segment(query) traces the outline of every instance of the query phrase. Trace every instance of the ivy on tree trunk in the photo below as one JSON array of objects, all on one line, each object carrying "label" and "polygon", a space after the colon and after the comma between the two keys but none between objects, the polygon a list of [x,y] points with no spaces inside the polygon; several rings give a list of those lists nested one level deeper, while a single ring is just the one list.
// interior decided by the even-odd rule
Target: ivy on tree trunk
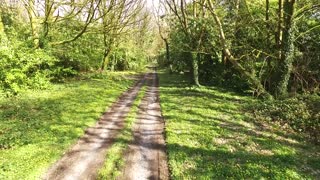
[{"label": "ivy on tree trunk", "polygon": [[283,14],[284,22],[283,20],[284,25],[283,34],[283,39],[281,45],[281,56],[279,60],[277,69],[275,96],[278,97],[283,97],[287,95],[288,90],[288,85],[290,77],[292,70],[292,66],[294,59],[294,36],[295,38],[294,28],[295,22],[294,24],[293,18],[295,2],[295,0],[285,0],[283,6],[284,16]]}]

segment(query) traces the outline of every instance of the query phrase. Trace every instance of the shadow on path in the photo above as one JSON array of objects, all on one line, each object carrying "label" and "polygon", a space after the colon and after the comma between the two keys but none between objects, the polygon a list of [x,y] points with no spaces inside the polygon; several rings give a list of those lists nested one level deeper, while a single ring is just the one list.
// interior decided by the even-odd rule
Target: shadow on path
[{"label": "shadow on path", "polygon": [[110,109],[102,116],[95,126],[87,129],[85,135],[58,161],[50,168],[43,178],[44,179],[95,179],[97,175],[97,171],[103,164],[106,151],[110,146],[113,142],[116,136],[119,132],[124,126],[124,120],[129,112],[132,105],[146,78],[150,76],[148,73],[145,77],[140,79],[132,88],[127,91],[120,97],[118,101],[114,103]]}]

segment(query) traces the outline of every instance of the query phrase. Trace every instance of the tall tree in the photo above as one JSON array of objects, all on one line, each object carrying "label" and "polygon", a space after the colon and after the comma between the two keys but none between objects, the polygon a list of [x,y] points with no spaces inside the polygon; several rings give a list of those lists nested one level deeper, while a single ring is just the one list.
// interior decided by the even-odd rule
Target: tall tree
[{"label": "tall tree", "polygon": [[50,42],[50,45],[59,45],[69,43],[74,41],[81,37],[87,30],[89,26],[95,19],[97,20],[96,14],[97,8],[101,2],[101,0],[85,0],[73,1],[75,0],[67,1],[41,0],[23,0],[24,5],[26,9],[29,19],[30,27],[33,40],[33,44],[35,48],[43,48],[45,42],[48,40],[47,37],[50,32],[50,26],[52,26],[56,23],[64,21],[69,21],[72,19],[76,19],[82,22],[83,25],[81,29],[68,39],[57,41]]},{"label": "tall tree", "polygon": [[220,40],[223,50],[224,53],[227,58],[238,71],[256,88],[257,94],[263,96],[267,98],[272,98],[272,97],[265,89],[258,78],[253,74],[249,73],[237,60],[233,54],[232,54],[230,49],[228,46],[227,41],[224,30],[223,26],[214,6],[213,2],[210,0],[208,0],[208,9],[214,20],[218,29]]},{"label": "tall tree", "polygon": [[295,5],[296,1],[294,0],[284,0],[283,9],[283,32],[281,46],[281,55],[278,63],[277,72],[277,78],[275,94],[278,97],[282,97],[287,95],[288,89],[288,85],[290,77],[292,70],[292,64],[294,60],[294,42],[295,34],[294,29],[295,23],[293,18],[294,16],[295,9]]},{"label": "tall tree", "polygon": [[136,1],[134,0],[104,0],[99,7],[99,13],[101,17],[102,21],[101,25],[101,32],[103,35],[104,52],[100,68],[103,71],[107,65],[109,60],[109,56],[112,50],[113,46],[119,43],[119,36],[126,34],[130,28],[128,28],[142,19],[136,18],[143,8],[141,0]]},{"label": "tall tree", "polygon": [[[190,4],[185,0],[181,0],[176,2],[175,0],[165,0],[166,3],[175,17],[176,17],[179,24],[188,42],[188,47],[187,51],[191,54],[191,61],[192,67],[193,81],[195,85],[200,86],[199,79],[199,62],[201,57],[200,55],[200,51],[203,40],[204,32],[205,28],[203,23],[196,22],[204,17],[206,13],[198,13],[198,7],[199,9],[198,3],[205,3],[205,0],[193,0]],[[193,8],[190,11],[189,8]]]},{"label": "tall tree", "polygon": [[164,2],[159,2],[159,6],[158,7],[154,7],[154,13],[157,26],[160,37],[163,41],[165,45],[166,53],[166,60],[170,65],[170,72],[172,72],[172,64],[170,58],[170,54],[169,35],[169,28],[170,28],[167,22],[167,16],[165,10],[166,12],[166,5],[162,3]]}]

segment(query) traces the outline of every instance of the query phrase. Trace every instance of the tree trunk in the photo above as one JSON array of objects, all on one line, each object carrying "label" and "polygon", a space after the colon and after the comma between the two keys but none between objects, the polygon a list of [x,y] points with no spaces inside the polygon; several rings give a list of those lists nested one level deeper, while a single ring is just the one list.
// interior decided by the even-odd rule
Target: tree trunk
[{"label": "tree trunk", "polygon": [[39,27],[38,18],[35,13],[36,13],[35,3],[37,3],[33,0],[28,0],[28,3],[24,5],[26,9],[28,14],[31,31],[32,35],[33,43],[34,48],[38,48],[40,47],[39,40],[40,39],[39,34]]},{"label": "tree trunk", "polygon": [[46,45],[47,41],[47,37],[49,33],[49,23],[53,16],[53,12],[52,10],[54,3],[50,0],[45,0],[44,9],[45,7],[44,14],[44,19],[42,23],[41,22],[42,26],[41,33],[39,37],[39,48],[44,48]]},{"label": "tree trunk", "polygon": [[268,99],[272,99],[272,97],[265,89],[258,78],[253,75],[255,74],[252,74],[245,70],[245,69],[236,59],[232,54],[227,45],[227,44],[224,32],[221,21],[220,20],[216,13],[212,3],[211,1],[208,1],[209,3],[210,12],[212,15],[217,25],[220,36],[220,39],[224,53],[224,54],[231,63],[235,68],[235,69],[239,71],[241,75],[245,77],[249,82],[250,84],[256,88],[255,90],[257,95],[259,96],[263,96],[263,97]]},{"label": "tree trunk", "polygon": [[294,12],[295,0],[285,0],[283,6],[284,14],[283,21],[284,27],[283,32],[283,36],[281,48],[281,57],[277,67],[278,71],[277,74],[277,80],[275,92],[275,96],[278,97],[284,97],[287,95],[288,89],[288,85],[290,77],[292,70],[292,66],[294,59],[294,25],[293,16]]},{"label": "tree trunk", "polygon": [[193,81],[196,86],[200,86],[199,79],[198,68],[199,70],[198,63],[199,62],[201,55],[200,57],[200,53],[195,52],[197,53],[192,53],[192,65]]},{"label": "tree trunk", "polygon": [[166,58],[167,62],[170,62],[170,53],[169,44],[167,39],[164,39],[165,44],[166,48]]},{"label": "tree trunk", "polygon": [[104,53],[100,68],[100,71],[104,71],[106,66],[107,66],[109,58],[109,53],[110,55],[111,49],[110,48],[106,48]]},{"label": "tree trunk", "polygon": [[[199,52],[198,51],[199,46],[200,48],[201,42],[201,36],[200,34],[199,41],[196,48],[193,48],[193,50],[196,49],[196,52],[192,52],[192,67],[193,73],[192,71],[193,77],[193,81],[194,85],[199,86],[200,86],[199,79],[199,68],[198,64],[200,61],[200,57],[201,57]],[[196,0],[193,0],[192,5],[193,3],[193,18],[197,18],[197,4]],[[189,29],[189,34],[192,35],[192,31],[191,33]]]},{"label": "tree trunk", "polygon": [[269,0],[266,0],[266,4],[265,19],[267,24],[266,25],[267,28],[269,28],[269,18],[270,8],[270,4]]},{"label": "tree trunk", "polygon": [[170,62],[170,49],[168,40],[166,38],[162,39],[164,40],[166,48],[166,60],[168,64],[169,62],[170,72],[171,74],[173,72],[171,60]]},{"label": "tree trunk", "polygon": [[4,29],[4,25],[2,21],[2,17],[1,10],[0,11],[0,41],[4,40],[1,38],[5,38],[6,36]]},{"label": "tree trunk", "polygon": [[[284,1],[280,0],[278,2],[278,24],[276,36],[276,42],[279,49],[281,49],[282,37],[282,24],[283,12],[282,10],[283,6],[283,2]],[[279,56],[279,60],[281,56],[281,50],[280,53],[278,54]]]},{"label": "tree trunk", "polygon": [[[0,46],[4,47],[8,47],[9,43],[5,30],[4,25],[2,19],[2,13],[0,8]],[[1,58],[0,60],[1,62]]]},{"label": "tree trunk", "polygon": [[[268,90],[269,92],[271,91],[272,75],[272,63],[271,65],[272,60],[270,56],[268,55],[266,56],[267,68],[267,76],[264,80],[264,88]],[[265,18],[266,23],[266,27],[267,33],[266,42],[267,46],[271,46],[272,43],[270,37],[271,31],[269,13],[270,15],[270,0],[266,0]],[[269,50],[266,50],[266,52],[271,53],[273,53]]]}]

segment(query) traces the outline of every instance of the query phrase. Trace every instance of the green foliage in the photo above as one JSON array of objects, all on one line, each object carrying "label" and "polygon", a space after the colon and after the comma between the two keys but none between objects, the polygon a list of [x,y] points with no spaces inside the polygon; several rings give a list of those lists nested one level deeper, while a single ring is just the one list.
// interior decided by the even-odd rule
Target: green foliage
[{"label": "green foliage", "polygon": [[52,81],[57,82],[63,82],[66,78],[76,76],[74,75],[78,75],[78,72],[77,71],[72,69],[72,67],[65,68],[61,67],[55,67],[51,73],[52,77],[53,75]]},{"label": "green foliage", "polygon": [[137,29],[140,27],[135,27],[130,34],[119,37],[117,41],[121,41],[118,45],[112,49],[108,57],[107,69],[113,71],[120,70],[118,71],[130,70],[139,71],[144,70],[148,62],[149,58],[149,53],[148,51],[153,41],[152,32],[147,32],[147,27],[141,27],[141,29]]},{"label": "green foliage", "polygon": [[268,123],[264,120],[256,119],[251,111],[245,111],[244,108],[251,104],[256,104],[258,101],[250,97],[241,95],[221,88],[211,87],[204,87],[198,88],[190,87],[189,81],[186,77],[179,75],[164,73],[160,73],[160,96],[162,112],[166,123],[166,144],[169,164],[172,179],[289,179],[317,179],[320,175],[317,171],[320,167],[319,147],[306,143],[300,135],[283,130],[273,123]]},{"label": "green foliage", "polygon": [[[67,83],[57,85],[53,85],[51,89],[47,90],[33,91],[30,90],[23,92],[18,96],[7,98],[0,98],[0,179],[36,179],[40,177],[49,166],[62,156],[65,151],[81,136],[83,135],[86,128],[93,125],[106,108],[110,106],[134,81],[124,78],[125,73],[110,73],[97,76],[94,74],[86,75],[82,75],[81,78],[71,80]],[[108,77],[119,77],[117,79]]]},{"label": "green foliage", "polygon": [[18,49],[22,47],[14,47],[9,44],[6,48],[0,48],[0,86],[8,95],[13,94],[17,94],[22,90],[28,88],[39,89],[43,89],[49,87],[50,75],[50,69],[56,61],[56,59],[50,55],[49,55],[43,50],[36,50]]},{"label": "green foliage", "polygon": [[[200,3],[196,5],[189,3],[182,7],[177,3],[178,8],[171,11],[178,11],[171,14],[167,14],[165,20],[170,28],[169,36],[170,52],[171,59],[170,62],[165,62],[165,50],[159,51],[162,53],[159,57],[159,64],[168,67],[170,66],[175,71],[179,72],[187,69],[192,71],[191,59],[185,55],[188,53],[199,53],[213,58],[203,57],[199,63],[199,71],[200,83],[205,84],[225,84],[239,90],[245,91],[249,89],[259,89],[259,81],[264,86],[260,88],[267,90],[270,93],[279,94],[311,92],[318,92],[320,79],[319,66],[319,38],[320,28],[319,8],[313,0],[304,0],[294,3],[289,1],[284,4],[282,9],[284,13],[283,19],[279,21],[278,14],[278,1],[228,1],[221,3],[215,2],[214,7],[214,11],[222,23],[222,27],[225,37],[225,47],[222,46],[219,28],[214,20],[209,8],[202,8]],[[238,64],[244,68],[234,68],[222,52],[223,48],[228,48]],[[252,76],[256,81],[249,86],[248,82]],[[269,2],[269,9],[266,13],[266,2]],[[278,31],[279,22],[282,27],[280,34]],[[181,8],[185,10],[185,18],[182,14]],[[192,9],[197,6],[196,12]],[[291,20],[291,13],[293,13],[293,19]],[[173,3],[173,1],[167,1],[167,3]],[[201,15],[206,13],[206,17]],[[281,46],[279,42],[281,38]]]},{"label": "green foliage", "polygon": [[251,107],[259,118],[265,119],[272,123],[279,123],[281,126],[292,129],[296,131],[307,135],[314,143],[319,144],[320,142],[320,96],[316,95],[299,95],[301,96],[284,100],[268,101],[253,105]]},{"label": "green foliage", "polygon": [[[53,3],[52,8],[46,9],[50,11],[57,8],[62,5],[58,2],[44,2],[43,6],[32,9],[35,4],[27,2],[14,1],[16,2],[1,2],[4,4],[0,8],[0,91],[5,95],[16,95],[25,89],[44,89],[50,86],[50,82],[62,82],[69,78],[77,75],[82,72],[90,72],[99,69],[101,64],[105,49],[103,40],[104,36],[101,28],[102,24],[98,17],[94,17],[91,22],[86,22],[73,12],[66,17],[62,15],[56,17],[52,11],[44,15],[35,11],[45,12],[45,3]],[[130,19],[130,23],[116,24],[108,25],[112,29],[117,26],[121,31],[108,34],[106,38],[114,41],[112,54],[111,62],[108,69],[117,70],[142,70],[147,62],[147,48],[153,37],[147,32],[148,24],[146,20],[142,21],[134,20],[136,17],[126,17],[123,19],[119,16],[120,20]],[[118,8],[111,7],[114,14],[113,17],[118,16],[120,13],[120,3]],[[90,5],[90,1],[79,5],[80,12],[87,8],[80,8],[80,6],[95,7]],[[140,16],[138,9],[132,16]],[[122,3],[121,8],[126,9],[127,4]],[[128,30],[125,24],[131,24]],[[73,6],[74,2],[70,2],[68,5]],[[93,9],[91,9],[88,14],[93,13]],[[146,41],[140,40],[146,37]]]},{"label": "green foliage", "polygon": [[[78,40],[71,43],[58,46],[51,48],[53,54],[59,61],[57,63],[57,67],[75,70],[76,72],[83,71],[90,71],[98,69],[103,55],[103,50],[102,46],[103,46],[101,41],[102,37],[100,34],[85,34]],[[63,39],[70,38],[67,36],[63,36],[61,37],[55,37]],[[65,31],[70,33],[70,29],[65,28]]]},{"label": "green foliage", "polygon": [[299,21],[297,21],[297,28],[300,33],[295,36],[297,36],[296,41],[296,46],[298,50],[296,51],[293,71],[293,75],[291,78],[290,84],[292,85],[292,91],[303,92],[319,92],[320,88],[320,51],[318,51],[320,44],[317,42],[320,42],[320,17],[315,15],[311,12],[307,12],[306,16],[300,17]]},{"label": "green foliage", "polygon": [[110,54],[109,58],[109,62],[107,68],[112,71],[119,71],[132,70],[139,71],[144,70],[145,67],[147,63],[147,55],[136,47],[129,43],[125,43],[127,44],[122,45],[118,48],[117,48]]}]

